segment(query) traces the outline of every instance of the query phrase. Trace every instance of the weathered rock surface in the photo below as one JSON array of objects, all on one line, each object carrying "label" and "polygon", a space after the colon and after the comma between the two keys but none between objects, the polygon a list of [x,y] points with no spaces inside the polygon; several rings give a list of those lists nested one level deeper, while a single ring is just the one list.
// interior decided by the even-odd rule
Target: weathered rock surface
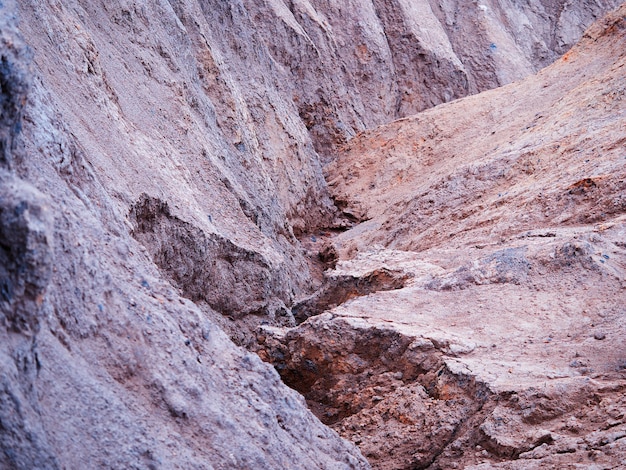
[{"label": "weathered rock surface", "polygon": [[[291,97],[317,148],[324,157],[356,132],[412,114],[440,103],[499,86],[524,77],[547,65],[574,44],[593,20],[620,3],[616,0],[573,3],[561,0],[540,0],[531,2],[434,0],[416,1],[397,0],[335,1],[301,0],[287,2],[272,0],[263,2],[245,1],[241,4],[251,19],[250,28],[241,32],[251,44],[268,48],[269,54],[281,69],[287,72],[288,81],[281,84],[285,95]],[[259,38],[250,35],[249,30],[255,31]]]},{"label": "weathered rock surface", "polygon": [[[210,262],[232,262],[240,271],[235,272],[237,295],[262,282],[242,270],[268,272],[282,261],[272,249],[249,251],[263,236],[259,228],[244,248],[246,216],[240,216],[240,233],[230,238],[218,233],[207,216],[193,203],[190,171],[151,173],[150,167],[174,168],[173,144],[144,126],[141,131],[122,116],[122,106],[138,116],[148,109],[123,101],[142,98],[131,93],[118,98],[98,60],[103,52],[96,49],[86,28],[66,17],[68,4],[32,4],[33,24],[47,30],[31,37],[36,59],[31,70],[31,55],[17,32],[11,2],[0,4],[2,111],[0,138],[3,157],[0,173],[0,468],[9,469],[104,468],[289,468],[295,462],[304,468],[368,468],[357,448],[320,423],[306,408],[302,397],[282,384],[277,373],[255,355],[237,348],[211,319],[180,292],[194,299],[194,280],[159,263],[177,250],[216,252]],[[238,204],[232,188],[214,203],[216,224],[225,224],[220,215]],[[275,295],[255,295],[258,306],[280,301],[281,286],[271,285]],[[205,294],[210,306],[222,307],[220,294]],[[152,121],[163,133],[174,132],[169,123]],[[182,212],[204,230],[174,216]],[[134,196],[135,191],[150,192],[154,197]],[[238,312],[239,305],[226,304],[223,308]],[[206,165],[206,157],[198,155],[197,165]],[[219,181],[203,187],[219,190]],[[51,40],[46,49],[37,40]],[[179,184],[180,192],[166,193]],[[23,3],[22,21],[29,5]],[[197,178],[211,178],[209,171]]]},{"label": "weathered rock surface", "polygon": [[[49,136],[32,142],[32,149],[56,162],[54,167],[89,201],[99,218],[111,225],[113,218],[126,221],[118,231],[123,238],[129,226],[164,276],[242,344],[260,322],[293,323],[290,307],[317,287],[297,238],[323,227],[345,227],[349,222],[337,217],[323,178],[320,160],[330,158],[332,149],[361,130],[436,104],[523,77],[550,61],[569,46],[593,18],[617,2],[583,2],[574,9],[562,2],[542,1],[529,4],[444,2],[434,3],[378,2],[262,2],[160,1],[146,7],[124,2],[100,4],[77,1],[58,3],[19,1],[20,26],[34,52],[34,97],[30,115],[40,114],[38,107],[53,108]],[[41,127],[46,123],[27,115],[27,123]]]},{"label": "weathered rock surface", "polygon": [[437,107],[354,137],[326,171],[332,195],[350,217],[361,222],[345,232],[323,237],[336,259],[334,269],[326,272],[326,283],[333,285],[352,275],[354,285],[383,271],[405,281],[391,290],[382,284],[380,292],[353,292],[338,306],[291,329],[264,327],[259,333],[263,357],[276,365],[286,383],[302,392],[321,419],[357,444],[375,469],[425,468],[438,469],[621,468],[626,460],[626,324],[626,27],[625,5],[590,28],[578,45],[550,67],[521,82]]},{"label": "weathered rock surface", "polygon": [[[283,385],[273,368],[231,343],[249,344],[259,324],[296,325],[292,308],[304,318],[353,297],[388,288],[393,295],[412,289],[448,293],[447,285],[456,285],[454,255],[446,266],[419,260],[405,249],[388,268],[370,258],[345,264],[351,230],[337,239],[337,232],[359,221],[361,206],[338,213],[330,197],[322,167],[336,148],[362,130],[437,104],[518,79],[548,63],[570,46],[594,18],[618,2],[516,2],[308,2],[199,0],[128,2],[2,0],[0,6],[0,462],[1,468],[294,468],[369,468],[359,450],[313,417],[298,394]],[[444,354],[460,354],[471,346],[444,341],[405,377],[428,404],[418,378],[445,364],[441,377],[453,384],[459,373]],[[340,427],[371,395],[358,389],[344,401],[342,388],[310,384],[315,393],[337,389],[335,401],[323,405]],[[444,453],[454,425],[478,407],[471,388],[457,392],[466,397],[467,409],[450,412],[451,424],[429,442]],[[310,262],[303,247],[318,252],[311,235],[324,228],[324,261],[343,260],[323,283],[319,265]],[[373,340],[364,347],[376,354],[376,336],[359,326],[374,319],[351,319],[356,322],[343,336],[356,339],[363,331]],[[609,327],[595,332],[594,344],[605,345],[613,334]],[[371,400],[384,401],[387,385],[383,379]],[[425,441],[413,450],[426,463],[429,444]],[[433,268],[436,275],[420,285],[420,270]],[[580,248],[563,248],[565,264]],[[408,338],[408,333],[393,329],[388,338]],[[372,357],[372,370],[387,371]],[[486,426],[484,434],[503,440]],[[488,387],[477,377],[475,390]],[[599,431],[592,444],[608,437]],[[550,443],[541,435],[531,442]],[[360,442],[346,427],[344,435]],[[393,381],[403,380],[392,367]],[[326,321],[325,315],[304,324]]]}]

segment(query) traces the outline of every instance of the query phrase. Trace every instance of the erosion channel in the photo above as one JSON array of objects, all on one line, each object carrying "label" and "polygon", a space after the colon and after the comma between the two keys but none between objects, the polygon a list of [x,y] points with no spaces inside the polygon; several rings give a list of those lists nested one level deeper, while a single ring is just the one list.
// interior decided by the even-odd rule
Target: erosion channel
[{"label": "erosion channel", "polygon": [[626,5],[618,1],[252,0],[55,1],[2,0],[0,12],[0,469],[130,468],[275,469],[620,469],[626,460]]}]

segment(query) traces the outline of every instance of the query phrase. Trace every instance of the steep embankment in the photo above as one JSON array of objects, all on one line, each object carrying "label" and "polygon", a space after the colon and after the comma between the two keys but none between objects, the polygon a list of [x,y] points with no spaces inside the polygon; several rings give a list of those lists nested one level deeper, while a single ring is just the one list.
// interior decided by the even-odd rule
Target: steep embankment
[{"label": "steep embankment", "polygon": [[[82,2],[19,2],[20,27],[34,51],[35,77],[27,121],[35,130],[24,139],[28,153],[42,155],[91,205],[100,221],[126,220],[121,236],[130,230],[168,280],[243,345],[258,323],[291,324],[291,305],[316,287],[296,238],[320,228],[347,225],[334,212],[321,170],[319,151],[328,159],[332,150],[359,131],[424,108],[526,76],[555,57],[581,33],[583,25],[616,2],[584,2],[574,10],[562,2],[544,1],[525,7],[512,2],[477,3],[455,2],[414,4],[379,0],[346,5],[342,2],[260,2],[160,1],[150,5]],[[25,162],[41,187],[46,184],[47,172]],[[45,123],[38,108],[50,108],[54,123]],[[46,136],[35,133],[46,126],[51,129]]]},{"label": "steep embankment", "polygon": [[[87,30],[86,23],[96,31],[86,12],[68,14],[68,4],[33,4],[31,29],[22,22],[35,48],[35,62],[16,29],[11,2],[2,2],[0,9],[1,52],[0,199],[0,468],[13,469],[110,468],[288,468],[295,462],[306,468],[368,468],[357,449],[323,425],[306,409],[302,397],[282,384],[277,373],[253,354],[236,347],[207,315],[213,307],[234,315],[279,304],[290,288],[281,284],[278,269],[292,262],[294,235],[277,236],[274,223],[286,212],[269,176],[261,174],[238,179],[232,173],[250,163],[242,157],[233,169],[224,164],[220,174],[208,159],[220,159],[218,131],[198,140],[207,129],[195,121],[205,118],[193,109],[166,76],[138,79],[135,67],[142,65],[121,35],[113,45]],[[322,199],[315,206],[324,206],[322,179],[314,159],[294,158],[289,165],[294,180]],[[253,211],[237,181],[261,184],[277,198],[275,212]],[[136,48],[147,56],[143,63],[155,72],[167,62],[152,62],[153,49]],[[278,154],[273,154],[276,177],[281,171]],[[209,304],[201,309],[182,295]],[[238,148],[222,143],[232,159]],[[244,211],[258,217],[256,226]],[[294,190],[294,209],[301,194]],[[297,178],[319,180],[309,185]],[[196,281],[194,268],[205,277]],[[199,128],[186,135],[184,127]],[[199,283],[206,282],[205,290],[197,291]],[[207,121],[215,115],[205,108]],[[159,19],[167,26],[167,14]]]},{"label": "steep embankment", "polygon": [[[298,238],[321,228],[347,225],[330,200],[320,161],[357,132],[429,106],[507,82],[535,70],[563,51],[593,18],[616,2],[579,2],[575,10],[562,1],[539,1],[531,7],[514,2],[436,2],[374,1],[370,2],[192,1],[116,2],[25,0],[0,2],[1,42],[0,306],[1,310],[0,347],[0,466],[11,468],[80,468],[85,466],[121,468],[289,468],[367,468],[358,450],[314,418],[297,394],[282,385],[273,369],[235,346],[222,331],[244,345],[259,324],[294,325],[293,306],[316,287]],[[382,270],[371,282],[396,286],[395,277]],[[351,295],[350,278],[338,296]],[[363,292],[377,286],[359,285]]]},{"label": "steep embankment", "polygon": [[324,234],[315,240],[336,256],[336,268],[327,272],[323,290],[297,306],[304,315],[330,309],[292,329],[265,328],[259,338],[265,345],[262,355],[275,364],[286,382],[303,393],[320,418],[357,444],[376,469],[507,468],[621,468],[626,458],[626,207],[626,9],[625,5],[589,29],[580,43],[556,63],[524,81],[437,107],[356,136],[326,170],[332,195],[358,224],[339,235]]}]

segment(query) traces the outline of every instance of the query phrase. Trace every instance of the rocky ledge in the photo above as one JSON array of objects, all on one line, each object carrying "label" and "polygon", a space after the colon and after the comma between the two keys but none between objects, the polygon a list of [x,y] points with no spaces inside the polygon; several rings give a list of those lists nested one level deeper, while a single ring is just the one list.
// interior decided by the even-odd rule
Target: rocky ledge
[{"label": "rocky ledge", "polygon": [[626,459],[626,328],[626,146],[626,6],[589,29],[580,43],[552,66],[520,82],[441,106],[356,136],[325,171],[334,198],[356,222],[352,228],[325,238],[326,250],[335,254],[334,268],[326,271],[321,297],[327,300],[326,313],[310,317],[296,328],[263,327],[259,332],[262,357],[274,364],[286,383],[302,393],[318,418],[358,445],[375,469],[448,469],[619,468]]}]

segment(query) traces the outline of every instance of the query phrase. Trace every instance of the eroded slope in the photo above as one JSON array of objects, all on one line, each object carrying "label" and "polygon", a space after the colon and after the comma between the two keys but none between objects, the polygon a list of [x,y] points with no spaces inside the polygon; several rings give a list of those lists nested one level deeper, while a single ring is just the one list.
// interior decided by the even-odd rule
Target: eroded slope
[{"label": "eroded slope", "polygon": [[194,304],[181,296],[150,261],[149,253],[132,238],[124,216],[105,189],[105,175],[98,174],[96,159],[90,163],[76,137],[59,119],[59,110],[39,81],[32,85],[31,55],[15,27],[12,5],[4,1],[0,7],[0,85],[2,167],[0,171],[0,395],[0,467],[8,469],[106,468],[287,468],[295,460],[307,467],[369,468],[355,447],[342,440],[305,409],[302,397],[284,387],[278,375],[255,355],[236,347],[216,324]]},{"label": "eroded slope", "polygon": [[[36,100],[25,118],[34,128],[52,127],[38,118],[41,107],[54,107],[53,129],[44,137],[25,138],[32,151],[46,158],[105,221],[121,217],[167,279],[243,345],[259,323],[293,324],[290,310],[298,298],[311,294],[317,286],[298,240],[311,231],[347,225],[336,214],[322,174],[320,159],[330,159],[335,148],[360,131],[442,102],[506,83],[535,71],[569,47],[591,20],[617,2],[582,2],[574,9],[561,1],[541,1],[522,6],[516,2],[417,2],[380,1],[362,2],[270,2],[159,1],[143,6],[125,2],[94,3],[75,0],[61,4],[25,1],[18,4],[22,30],[34,52]],[[23,167],[31,179],[45,187],[47,176],[36,165]],[[215,301],[215,294],[199,292],[209,279],[207,290],[230,294],[231,300]],[[219,256],[202,257],[215,246],[206,240],[221,240]],[[253,299],[240,301],[236,292],[251,291]],[[242,253],[251,254],[244,263],[237,262]],[[237,274],[214,275],[225,270]]]},{"label": "eroded slope", "polygon": [[289,330],[266,328],[260,334],[264,357],[275,364],[287,383],[303,393],[320,418],[357,444],[376,469],[419,468],[620,468],[626,456],[626,367],[624,318],[626,297],[626,4],[588,30],[580,43],[555,64],[524,81],[444,105],[356,136],[326,171],[333,196],[344,212],[359,223],[342,234],[326,237],[337,257],[335,268],[326,272],[326,284],[340,283],[351,275],[356,281],[384,271],[403,281],[393,289],[374,293],[353,291],[340,305]]},{"label": "eroded slope", "polygon": [[[1,48],[0,301],[1,313],[0,466],[12,468],[80,468],[86,466],[127,468],[289,468],[368,468],[359,451],[316,420],[297,395],[282,385],[271,368],[233,345],[219,326],[244,345],[259,323],[294,324],[291,308],[316,287],[298,238],[321,228],[346,226],[329,199],[319,159],[364,128],[525,75],[563,51],[594,16],[616,2],[580,2],[575,10],[562,1],[520,2],[281,2],[188,0],[139,2],[27,1],[0,3]],[[342,302],[355,286],[363,294],[383,283],[392,287],[407,280],[395,267],[372,276],[373,288],[345,272],[346,290],[336,292]],[[28,50],[14,28],[17,14]]]}]

